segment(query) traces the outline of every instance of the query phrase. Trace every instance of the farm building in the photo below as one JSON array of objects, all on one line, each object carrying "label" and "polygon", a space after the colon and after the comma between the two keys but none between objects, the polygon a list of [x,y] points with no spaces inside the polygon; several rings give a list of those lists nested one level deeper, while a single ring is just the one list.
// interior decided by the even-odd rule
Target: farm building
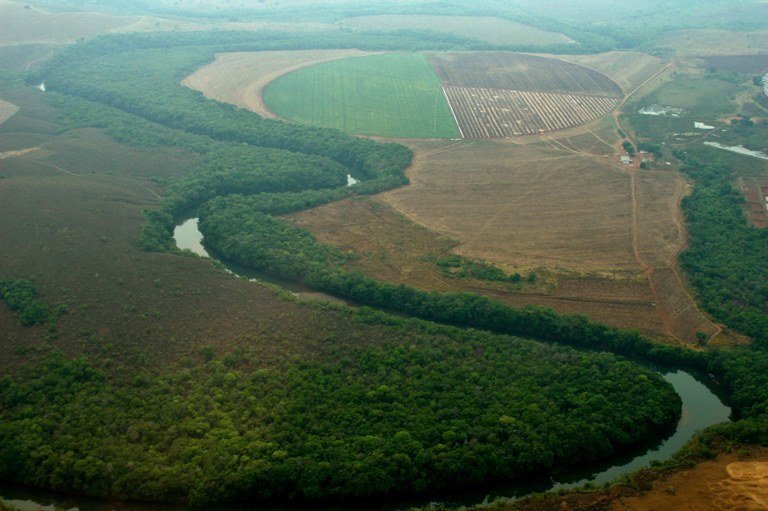
[{"label": "farm building", "polygon": [[632,163],[632,161],[630,157],[625,155],[620,157],[620,162],[623,164],[627,165]]}]

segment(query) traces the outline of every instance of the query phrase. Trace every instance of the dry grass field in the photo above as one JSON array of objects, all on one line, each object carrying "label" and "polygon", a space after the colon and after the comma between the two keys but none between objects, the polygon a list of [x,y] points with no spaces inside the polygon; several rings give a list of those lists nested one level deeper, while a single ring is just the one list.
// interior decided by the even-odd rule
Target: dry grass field
[{"label": "dry grass field", "polygon": [[700,463],[692,468],[675,472],[654,482],[651,489],[638,495],[627,496],[616,498],[606,509],[613,511],[646,511],[666,509],[694,509],[698,511],[723,511],[732,510],[755,511],[768,509],[768,449],[755,447],[737,454],[720,455],[714,460]]},{"label": "dry grass field", "polygon": [[416,145],[416,161],[412,171],[412,185],[386,194],[387,201],[397,209],[421,224],[463,241],[457,251],[468,256],[521,267],[542,266],[578,271],[613,271],[635,268],[630,228],[631,204],[628,174],[620,169],[613,159],[580,156],[546,143],[515,144],[484,141],[447,144],[422,143]]},{"label": "dry grass field", "polygon": [[63,13],[48,12],[32,6],[28,8],[22,3],[0,0],[0,45],[40,43],[62,43],[73,42],[78,39],[91,37],[138,22],[142,18],[135,16],[117,16],[99,13]]},{"label": "dry grass field", "polygon": [[215,60],[184,79],[181,84],[192,89],[202,92],[205,96],[215,100],[230,103],[253,111],[265,117],[275,118],[263,103],[262,92],[271,81],[291,71],[322,62],[354,56],[368,55],[372,53],[353,50],[302,50],[298,51],[248,52],[229,53],[217,55]]},{"label": "dry grass field", "polygon": [[368,31],[421,30],[425,29],[479,39],[492,44],[503,45],[536,45],[571,44],[576,42],[562,34],[547,31],[506,19],[488,16],[450,16],[428,15],[378,15],[347,18],[337,23],[341,28]]},{"label": "dry grass field", "polygon": [[614,51],[600,54],[582,55],[558,55],[556,58],[587,67],[605,75],[621,87],[625,94],[629,94],[661,70],[665,64],[661,59],[643,53]]},{"label": "dry grass field", "polygon": [[[567,313],[581,313],[614,326],[637,329],[656,338],[694,343],[697,330],[715,334],[719,331],[698,310],[676,273],[675,256],[686,240],[678,207],[687,185],[676,172],[632,172],[604,155],[609,129],[607,123],[595,125],[594,132],[581,127],[567,136],[530,139],[524,144],[483,141],[409,141],[417,156],[409,172],[412,184],[371,199],[339,202],[295,215],[297,222],[317,235],[321,241],[355,252],[360,258],[352,265],[380,278],[435,290],[476,291],[518,306],[537,303]],[[535,271],[540,279],[536,285],[514,286],[479,281],[445,278],[427,256],[455,253],[493,263],[511,273]]]}]

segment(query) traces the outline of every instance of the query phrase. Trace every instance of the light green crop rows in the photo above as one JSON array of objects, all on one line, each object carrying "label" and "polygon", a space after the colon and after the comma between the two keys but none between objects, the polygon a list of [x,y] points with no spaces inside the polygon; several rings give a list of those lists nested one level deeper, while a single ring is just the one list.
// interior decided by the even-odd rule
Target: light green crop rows
[{"label": "light green crop rows", "polygon": [[290,73],[274,81],[265,91],[264,100],[269,109],[281,117],[302,123],[337,128],[348,133],[390,137],[421,138],[455,138],[460,135],[442,91],[439,80],[422,54],[385,54],[362,57],[356,57],[319,64]]}]

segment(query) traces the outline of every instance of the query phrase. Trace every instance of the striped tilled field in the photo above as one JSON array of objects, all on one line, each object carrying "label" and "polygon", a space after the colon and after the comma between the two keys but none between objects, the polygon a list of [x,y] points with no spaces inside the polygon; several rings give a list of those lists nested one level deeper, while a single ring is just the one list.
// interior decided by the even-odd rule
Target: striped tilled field
[{"label": "striped tilled field", "polygon": [[612,97],[528,91],[451,86],[445,86],[444,91],[461,131],[462,138],[495,138],[527,135],[564,129],[589,122],[611,111],[619,101]]}]

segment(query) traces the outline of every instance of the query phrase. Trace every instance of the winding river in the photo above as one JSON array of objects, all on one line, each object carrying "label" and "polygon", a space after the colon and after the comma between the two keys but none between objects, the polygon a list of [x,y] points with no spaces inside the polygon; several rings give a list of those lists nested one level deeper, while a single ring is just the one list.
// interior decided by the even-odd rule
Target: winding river
[{"label": "winding river", "polygon": [[[518,498],[534,492],[574,488],[588,484],[601,485],[657,461],[667,460],[700,430],[712,425],[728,421],[731,411],[717,395],[718,388],[703,375],[667,368],[656,368],[682,398],[682,414],[674,430],[664,437],[638,447],[632,452],[624,453],[598,463],[552,476],[530,478],[468,491],[440,495],[441,504],[452,506],[469,506],[502,497]],[[38,510],[40,504],[84,511],[187,511],[189,507],[177,505],[111,502],[55,494],[12,486],[0,486],[0,496],[23,509]],[[379,501],[326,507],[318,506],[312,509],[330,511],[362,511],[403,509],[416,506],[423,507],[429,505],[430,499],[423,497],[418,499],[383,502]],[[197,228],[197,218],[192,218],[177,227],[174,236],[179,248],[190,250],[203,257],[210,257],[202,244],[202,236]],[[261,511],[297,511],[307,506],[273,506],[258,507]],[[251,506],[226,505],[209,508],[219,511],[242,511],[255,509]],[[299,294],[305,291],[293,291]]]}]

